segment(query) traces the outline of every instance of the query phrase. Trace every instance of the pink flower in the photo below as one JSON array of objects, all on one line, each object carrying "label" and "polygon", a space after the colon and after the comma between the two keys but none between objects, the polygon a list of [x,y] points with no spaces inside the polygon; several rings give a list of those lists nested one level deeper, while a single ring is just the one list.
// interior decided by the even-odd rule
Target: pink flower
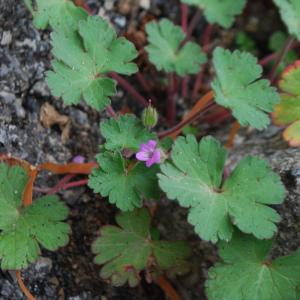
[{"label": "pink flower", "polygon": [[141,144],[139,151],[139,152],[136,153],[136,159],[140,161],[145,161],[147,167],[151,167],[153,164],[162,162],[161,161],[161,152],[160,150],[156,148],[157,144],[158,143],[154,140],[150,140],[145,144]]}]

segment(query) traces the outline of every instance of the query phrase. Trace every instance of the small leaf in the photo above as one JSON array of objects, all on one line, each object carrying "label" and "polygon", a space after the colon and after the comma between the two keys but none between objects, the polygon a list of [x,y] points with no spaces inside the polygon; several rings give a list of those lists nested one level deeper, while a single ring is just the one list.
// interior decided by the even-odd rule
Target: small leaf
[{"label": "small leaf", "polygon": [[22,207],[22,197],[24,189],[29,178],[20,166],[10,167],[4,163],[0,163],[0,256],[2,269],[9,269],[18,270],[26,267],[37,259],[40,252],[40,245],[49,250],[54,250],[67,244],[70,228],[68,224],[61,222],[68,216],[68,208],[55,196],[48,196],[42,197],[34,201],[32,205],[26,207]]},{"label": "small leaf", "polygon": [[300,17],[300,2],[297,0],[273,0],[274,2],[278,7],[280,11],[281,17],[286,25],[287,25],[289,33],[295,35],[299,41],[300,39],[300,25],[299,21]]},{"label": "small leaf", "polygon": [[268,255],[271,249],[272,240],[258,240],[251,236],[235,232],[233,238],[229,243],[219,242],[219,253],[223,261],[209,270],[209,278],[206,284],[206,289],[207,295],[210,300],[252,300],[256,299],[269,300],[280,300],[285,299],[294,300],[298,299],[297,294],[300,283],[300,250],[288,256],[282,256],[272,261],[268,260]]},{"label": "small leaf", "polygon": [[64,0],[35,0],[36,4],[36,11],[32,4],[32,0],[24,0],[25,3],[33,15],[33,22],[36,27],[40,29],[44,29],[50,24],[53,29],[61,29],[59,28],[68,29],[77,29],[78,21],[86,19],[88,15],[86,11],[79,7],[76,7],[72,1]]},{"label": "small leaf", "polygon": [[112,118],[102,122],[100,126],[101,133],[106,140],[105,147],[108,150],[120,150],[129,149],[135,151],[137,151],[142,143],[144,143],[151,139],[155,139],[155,134],[151,133],[143,126],[142,122],[133,115],[128,114],[120,116],[116,119]]},{"label": "small leaf", "polygon": [[122,213],[116,217],[117,226],[106,226],[102,228],[100,237],[93,243],[92,248],[93,252],[98,255],[95,258],[95,263],[103,265],[100,274],[103,279],[111,279],[113,285],[117,286],[124,285],[127,281],[131,287],[138,286],[141,271],[146,270],[148,274],[153,276],[158,272],[174,270],[179,271],[187,270],[187,264],[186,260],[190,255],[190,248],[183,242],[175,242],[155,240],[151,240],[150,227],[151,218],[147,209],[139,209],[132,212]]},{"label": "small leaf", "polygon": [[93,189],[95,193],[99,193],[105,197],[109,196],[109,202],[116,205],[116,206],[123,211],[131,211],[137,207],[141,207],[143,203],[143,199],[157,199],[159,195],[158,185],[156,175],[158,171],[157,164],[149,168],[138,162],[130,162],[124,159],[118,152],[114,153],[105,152],[98,155],[97,160],[101,167],[98,169],[94,169],[89,178],[89,186]]},{"label": "small leaf", "polygon": [[194,136],[189,135],[185,138],[181,137],[176,139],[171,153],[172,163],[166,163],[161,166],[162,174],[158,174],[160,188],[167,193],[168,198],[172,200],[177,199],[181,206],[189,208],[188,221],[195,226],[195,231],[204,240],[215,242],[219,240],[230,240],[232,235],[234,225],[244,232],[252,234],[259,238],[271,238],[277,230],[275,225],[280,219],[276,211],[267,205],[280,204],[284,197],[284,188],[278,175],[272,172],[265,161],[254,157],[247,157],[242,160],[227,180],[222,184],[223,172],[226,156],[226,151],[217,140],[211,137],[203,138],[198,145]]},{"label": "small leaf", "polygon": [[131,61],[138,55],[132,43],[123,38],[117,38],[115,30],[108,25],[102,18],[95,16],[93,17],[88,17],[87,20],[79,22],[79,34],[72,31],[59,31],[52,34],[52,39],[53,53],[55,59],[52,63],[53,71],[47,72],[47,82],[54,96],[60,97],[61,96],[66,104],[78,104],[82,96],[88,104],[94,108],[100,111],[110,104],[110,97],[116,94],[115,81],[105,76],[110,72],[117,72],[121,74],[129,75],[137,72],[137,66]]},{"label": "small leaf", "polygon": [[194,74],[198,73],[200,69],[200,65],[206,62],[206,55],[201,52],[200,46],[193,42],[187,42],[184,46],[180,47],[185,38],[185,35],[180,27],[175,25],[171,21],[164,19],[159,22],[151,22],[146,25],[146,30],[148,37],[149,45],[145,48],[149,56],[150,61],[155,65],[158,70],[163,70],[167,72],[175,72],[180,76],[184,76],[188,74]]},{"label": "small leaf", "polygon": [[300,90],[299,86],[300,80],[300,61],[296,61],[293,65],[291,65],[283,72],[282,77],[279,83],[280,88],[282,91],[281,97],[281,101],[275,108],[273,115],[273,120],[275,124],[280,125],[289,125],[285,130],[283,134],[284,139],[289,142],[290,145],[296,147],[300,146]]},{"label": "small leaf", "polygon": [[234,21],[235,17],[240,14],[243,10],[246,4],[246,0],[182,0],[182,2],[192,5],[198,6],[203,12],[206,18],[209,23],[216,23],[225,28],[231,27]]},{"label": "small leaf", "polygon": [[270,81],[263,79],[259,79],[262,75],[262,68],[257,63],[257,59],[249,53],[241,52],[237,50],[232,53],[229,51],[218,47],[214,52],[213,57],[213,62],[216,73],[216,78],[212,83],[212,87],[215,93],[215,99],[218,104],[231,109],[233,114],[242,126],[251,126],[258,129],[262,129],[267,127],[270,121],[267,113],[272,112],[275,104],[279,103],[279,97],[275,89],[270,86]]}]

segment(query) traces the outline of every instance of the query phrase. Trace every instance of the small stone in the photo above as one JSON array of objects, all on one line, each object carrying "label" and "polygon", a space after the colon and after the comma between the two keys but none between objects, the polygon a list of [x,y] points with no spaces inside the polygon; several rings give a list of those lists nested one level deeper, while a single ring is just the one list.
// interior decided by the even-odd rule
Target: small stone
[{"label": "small stone", "polygon": [[3,46],[9,45],[11,43],[12,39],[12,35],[10,31],[4,31],[2,35],[1,41],[0,44]]},{"label": "small stone", "polygon": [[126,25],[126,18],[123,16],[119,16],[115,18],[114,21],[115,24],[122,28]]},{"label": "small stone", "polygon": [[35,269],[38,273],[42,273],[46,274],[50,272],[52,268],[52,260],[50,258],[44,257],[40,257],[37,261],[35,265]]},{"label": "small stone", "polygon": [[149,10],[150,8],[150,0],[140,0],[140,7],[146,10]]}]

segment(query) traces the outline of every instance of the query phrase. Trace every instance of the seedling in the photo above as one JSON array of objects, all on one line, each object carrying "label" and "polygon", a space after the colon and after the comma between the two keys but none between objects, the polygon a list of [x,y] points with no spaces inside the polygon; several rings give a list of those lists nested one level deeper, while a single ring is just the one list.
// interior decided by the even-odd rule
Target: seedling
[{"label": "seedling", "polygon": [[[67,244],[70,227],[65,221],[69,211],[57,197],[48,195],[32,201],[35,180],[40,170],[47,170],[56,174],[67,174],[53,188],[39,188],[40,192],[51,194],[72,187],[87,185],[102,197],[101,201],[107,201],[123,211],[116,216],[116,225],[102,226],[98,237],[92,247],[96,263],[101,265],[100,277],[114,285],[138,286],[143,275],[148,282],[156,282],[171,300],[181,299],[164,276],[184,274],[188,269],[188,258],[191,254],[191,248],[183,241],[171,242],[163,239],[151,222],[161,199],[177,200],[187,211],[188,219],[201,239],[218,244],[222,262],[217,264],[210,270],[207,285],[207,295],[210,300],[297,299],[300,280],[299,253],[271,260],[267,257],[280,217],[275,207],[284,201],[285,189],[279,176],[273,172],[265,160],[251,156],[243,157],[236,167],[226,164],[227,150],[214,137],[204,137],[198,142],[193,134],[205,132],[199,124],[219,125],[223,120],[235,117],[226,147],[230,149],[234,143],[234,137],[240,126],[249,126],[263,131],[269,124],[271,112],[276,123],[289,126],[283,135],[293,146],[300,144],[299,66],[298,62],[285,71],[280,82],[281,100],[274,84],[285,55],[295,45],[289,36],[278,53],[273,53],[259,60],[247,51],[228,51],[209,42],[213,24],[207,24],[202,37],[192,35],[200,15],[197,11],[188,25],[188,6],[181,4],[181,27],[167,19],[152,21],[145,25],[146,47],[137,52],[133,43],[123,37],[119,37],[111,25],[100,16],[91,16],[68,0],[36,0],[24,0],[33,15],[34,24],[39,28],[52,27],[51,41],[53,58],[51,70],[47,71],[47,82],[54,96],[61,97],[66,105],[80,104],[81,100],[99,112],[105,110],[109,120],[101,113],[100,131],[104,141],[96,157],[97,163],[85,163],[81,160],[65,165],[44,163],[35,167],[6,155],[1,155],[0,174],[0,250],[1,268],[17,270],[26,267],[37,259],[41,246],[52,251]],[[246,0],[184,0],[183,2],[198,7],[204,14],[206,22],[215,23],[225,28],[232,26],[237,15],[241,14],[246,4]],[[291,34],[299,38],[300,3],[295,0],[275,0]],[[137,115],[117,113],[111,105],[111,98],[115,96],[117,82],[135,101],[144,106],[143,112],[126,107],[132,111],[138,111]],[[175,122],[178,117],[177,103],[187,107],[191,103],[179,100],[197,100],[191,110],[173,127],[161,131],[161,127]],[[261,64],[265,65],[274,60],[273,68],[266,80]],[[207,71],[208,52],[212,52],[213,79]],[[121,75],[133,76],[141,85],[140,91]],[[29,299],[34,299],[25,287],[17,273],[20,286]],[[156,96],[149,102],[141,93],[145,91]],[[142,53],[144,69],[134,60]],[[69,181],[78,175],[86,175],[78,181]],[[150,87],[156,84],[160,85],[154,94]],[[204,93],[199,99],[191,99]],[[202,48],[198,40],[203,40]],[[184,131],[185,137],[179,136]]]}]

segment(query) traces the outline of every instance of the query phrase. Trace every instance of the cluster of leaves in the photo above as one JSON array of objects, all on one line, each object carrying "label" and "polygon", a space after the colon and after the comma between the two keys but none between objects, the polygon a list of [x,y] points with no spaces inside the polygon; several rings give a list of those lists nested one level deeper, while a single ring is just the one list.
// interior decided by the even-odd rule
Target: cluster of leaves
[{"label": "cluster of leaves", "polygon": [[[138,285],[143,270],[149,279],[154,279],[163,272],[182,273],[188,269],[187,259],[191,251],[185,243],[164,241],[158,238],[158,231],[151,227],[151,217],[147,209],[142,208],[144,200],[158,200],[160,195],[159,185],[171,200],[178,200],[179,204],[188,209],[188,220],[202,239],[218,244],[220,255],[223,261],[211,269],[206,286],[208,296],[211,300],[224,299],[237,300],[298,298],[300,281],[300,252],[271,261],[267,257],[271,247],[271,240],[257,240],[273,238],[280,216],[271,206],[282,203],[285,191],[278,175],[273,172],[264,160],[250,156],[243,158],[228,178],[224,170],[227,152],[218,141],[211,137],[202,138],[200,144],[189,132],[194,132],[192,128],[186,128],[186,137],[178,137],[173,144],[170,159],[160,166],[154,165],[149,168],[133,157],[141,145],[150,140],[157,140],[157,136],[148,130],[138,118],[129,114],[103,121],[100,126],[100,131],[105,140],[97,157],[99,168],[94,169],[89,178],[89,186],[123,211],[116,218],[117,226],[105,226],[100,229],[100,237],[92,244],[96,263],[103,265],[100,274],[103,279],[110,279],[114,285]],[[77,104],[82,100],[100,112],[109,105],[116,92],[116,82],[109,77],[112,72],[130,76],[139,70],[133,60],[138,56],[134,45],[123,37],[118,38],[116,32],[105,20],[98,16],[91,17],[68,0],[35,0],[24,0],[33,15],[35,25],[42,29],[50,25],[54,31],[51,36],[53,49],[52,71],[47,72],[47,80],[53,95],[61,97],[66,104]],[[213,64],[216,76],[212,83],[216,103],[230,109],[240,124],[260,129],[266,128],[270,121],[268,115],[275,107],[274,120],[282,125],[290,125],[285,132],[285,136],[293,146],[300,143],[300,90],[297,85],[300,77],[300,68],[298,63],[285,72],[280,83],[282,101],[268,80],[262,78],[262,70],[253,54],[237,50],[233,52],[217,47],[213,54]],[[38,257],[40,245],[52,251],[68,242],[69,225],[62,222],[67,216],[68,210],[57,197],[51,196],[42,197],[26,208],[22,206],[22,196],[28,177],[22,168],[0,164],[0,256],[2,268],[15,269],[24,268]],[[149,43],[145,48],[150,60],[158,70],[183,76],[198,73],[207,59],[197,44],[189,40],[180,27],[167,19],[145,25]],[[201,8],[208,22],[227,28],[232,25],[236,16],[242,12],[247,0],[183,0],[183,2]],[[300,5],[298,0],[275,0],[290,32],[300,38],[299,19]],[[243,35],[241,44],[253,49],[251,41]],[[278,39],[274,38],[271,47],[279,47]]]},{"label": "cluster of leaves", "polygon": [[140,282],[140,273],[143,269],[153,279],[164,271],[167,271],[172,274],[182,274],[189,270],[189,265],[186,260],[190,256],[191,252],[190,248],[182,241],[174,242],[159,240],[157,236],[157,230],[151,227],[151,217],[149,211],[145,209],[138,209],[132,212],[126,212],[117,215],[116,220],[118,226],[106,226],[101,229],[100,236],[94,243],[92,247],[93,251],[97,256],[95,258],[95,263],[103,265],[100,274],[103,279],[110,279],[114,285],[119,286],[128,282],[130,286],[134,287]]},{"label": "cluster of leaves", "polygon": [[281,102],[277,105],[275,110],[273,114],[273,119],[276,124],[281,126],[284,125],[288,125],[288,127],[284,130],[283,135],[284,139],[289,142],[290,146],[300,146],[300,88],[299,84],[300,80],[300,61],[296,61],[293,65],[290,66],[285,70],[279,83],[280,88],[282,92],[281,97]]},{"label": "cluster of leaves", "polygon": [[116,119],[112,119],[102,122],[100,128],[101,134],[105,137],[106,141],[101,152],[97,157],[100,168],[93,170],[89,180],[89,186],[97,193],[109,198],[109,202],[114,204],[123,211],[129,211],[142,206],[144,199],[158,199],[159,192],[156,174],[160,171],[157,165],[147,168],[142,162],[138,162],[134,159],[126,158],[126,154],[132,154],[132,151],[137,151],[140,145],[151,139],[155,138],[155,135],[151,133],[143,126],[142,122],[133,115],[123,115]]},{"label": "cluster of leaves", "polygon": [[45,196],[36,200],[29,206],[23,207],[22,202],[22,198],[25,187],[28,181],[28,177],[25,171],[19,166],[10,166],[4,163],[0,163],[0,249],[1,269],[19,270],[27,267],[29,263],[36,261],[40,253],[40,245],[49,250],[54,250],[67,244],[70,231],[70,226],[62,221],[68,216],[68,208],[61,202],[57,196]]}]

